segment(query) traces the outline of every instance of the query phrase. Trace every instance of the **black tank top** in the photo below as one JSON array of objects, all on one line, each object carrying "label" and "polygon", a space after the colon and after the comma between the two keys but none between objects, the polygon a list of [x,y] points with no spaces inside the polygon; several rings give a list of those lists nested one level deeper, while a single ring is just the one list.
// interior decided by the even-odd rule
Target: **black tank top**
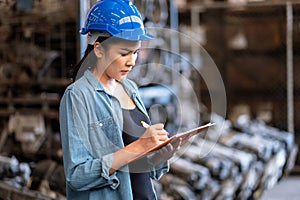
[{"label": "black tank top", "polygon": [[[152,187],[149,169],[147,166],[146,158],[143,158],[129,164],[131,184],[132,188],[133,198],[136,200],[155,200],[155,195]],[[145,132],[145,128],[141,126],[141,121],[144,121],[149,124],[150,123],[146,115],[137,108],[130,110],[122,109],[123,115],[123,135],[122,133],[123,141],[125,146],[131,143],[139,138]]]}]

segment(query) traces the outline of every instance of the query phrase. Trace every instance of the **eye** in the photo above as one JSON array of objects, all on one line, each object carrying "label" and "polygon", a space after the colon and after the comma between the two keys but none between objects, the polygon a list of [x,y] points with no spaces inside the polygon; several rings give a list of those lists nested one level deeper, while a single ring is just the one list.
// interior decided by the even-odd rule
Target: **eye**
[{"label": "eye", "polygon": [[137,55],[140,51],[140,49],[138,49],[134,51],[129,51],[120,53],[120,55],[124,57],[132,53],[133,55]]},{"label": "eye", "polygon": [[135,55],[140,53],[140,49],[138,49],[132,53],[135,54]]},{"label": "eye", "polygon": [[124,57],[128,55],[129,55],[130,52],[125,52],[127,53],[120,53],[121,56]]}]

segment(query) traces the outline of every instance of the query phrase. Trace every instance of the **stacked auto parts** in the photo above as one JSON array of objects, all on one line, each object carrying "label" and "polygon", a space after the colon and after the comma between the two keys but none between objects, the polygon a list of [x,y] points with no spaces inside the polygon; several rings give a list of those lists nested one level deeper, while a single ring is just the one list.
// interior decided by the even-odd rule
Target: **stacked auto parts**
[{"label": "stacked auto parts", "polygon": [[[174,157],[171,161],[171,173],[163,177],[157,184],[160,184],[161,192],[162,199],[172,196],[175,199],[238,199],[242,200],[247,199],[260,199],[264,192],[274,187],[285,175],[289,174],[294,162],[298,149],[295,143],[293,134],[269,126],[261,122],[254,120],[248,120],[246,124],[233,125],[229,122],[219,121],[221,118],[213,114],[212,119],[223,128],[216,127],[208,130],[205,134],[193,138],[178,154],[179,157]],[[173,182],[169,180],[177,180]]]}]

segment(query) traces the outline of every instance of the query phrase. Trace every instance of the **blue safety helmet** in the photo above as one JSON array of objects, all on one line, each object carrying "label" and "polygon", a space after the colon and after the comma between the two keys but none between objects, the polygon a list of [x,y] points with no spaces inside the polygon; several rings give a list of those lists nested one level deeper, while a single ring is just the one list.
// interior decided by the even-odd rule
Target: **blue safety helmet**
[{"label": "blue safety helmet", "polygon": [[85,22],[85,26],[80,30],[81,34],[86,34],[90,32],[97,31],[104,33],[108,33],[111,35],[122,39],[135,41],[140,40],[148,40],[154,38],[153,36],[146,33],[140,12],[138,10],[133,3],[128,0],[100,0],[95,3],[89,11]]}]

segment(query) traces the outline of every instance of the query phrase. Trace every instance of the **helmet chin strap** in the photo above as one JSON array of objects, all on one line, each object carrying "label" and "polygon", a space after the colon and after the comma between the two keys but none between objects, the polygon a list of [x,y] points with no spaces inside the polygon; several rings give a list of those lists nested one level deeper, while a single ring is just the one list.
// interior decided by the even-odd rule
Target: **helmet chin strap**
[{"label": "helmet chin strap", "polygon": [[87,43],[91,45],[94,45],[96,41],[98,38],[98,37],[102,36],[100,37],[110,37],[111,35],[109,33],[105,32],[98,32],[94,31],[92,32],[88,32],[87,39]]}]

